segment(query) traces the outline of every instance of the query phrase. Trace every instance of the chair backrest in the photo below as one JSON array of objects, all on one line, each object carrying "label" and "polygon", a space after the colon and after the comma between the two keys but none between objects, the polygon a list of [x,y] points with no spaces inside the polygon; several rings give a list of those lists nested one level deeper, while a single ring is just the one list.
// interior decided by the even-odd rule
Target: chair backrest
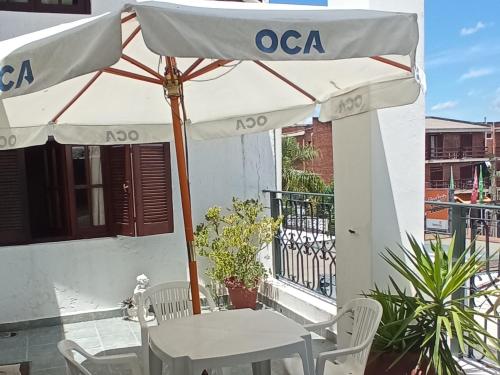
[{"label": "chair backrest", "polygon": [[[139,306],[138,311],[139,319],[143,318],[142,312],[148,310],[151,305],[156,319],[159,325],[162,321],[189,316],[193,314],[192,307],[192,300],[189,281],[178,281],[176,282],[169,282],[153,286],[145,290],[139,298]],[[209,306],[210,310],[214,310],[216,306],[207,289],[200,285],[200,294],[204,296]]]},{"label": "chair backrest", "polygon": [[350,341],[350,347],[364,346],[363,350],[355,354],[351,355],[350,361],[353,361],[364,368],[367,361],[373,339],[376,333],[382,316],[383,308],[379,302],[368,298],[357,298],[348,302],[343,309],[343,314],[351,311],[353,320],[352,333]]},{"label": "chair backrest", "polygon": [[67,365],[70,375],[92,375],[89,371],[74,359],[74,352],[76,352],[88,359],[90,355],[77,344],[70,340],[61,340],[57,345],[59,351],[63,356]]}]

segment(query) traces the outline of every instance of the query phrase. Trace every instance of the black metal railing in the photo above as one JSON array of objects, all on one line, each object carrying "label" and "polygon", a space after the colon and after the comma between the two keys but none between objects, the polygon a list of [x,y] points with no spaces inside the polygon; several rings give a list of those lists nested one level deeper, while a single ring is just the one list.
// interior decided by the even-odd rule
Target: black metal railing
[{"label": "black metal railing", "polygon": [[[498,313],[499,308],[497,297],[485,296],[473,297],[486,290],[498,290],[500,286],[500,206],[478,204],[474,205],[466,204],[428,201],[426,205],[426,236],[431,236],[437,232],[443,237],[455,234],[455,257],[460,256],[468,248],[468,244],[472,244],[469,248],[470,253],[480,251],[484,252],[485,267],[472,277],[456,298],[460,298],[466,295],[470,296],[469,300],[469,306],[482,313],[488,312],[499,318],[493,320],[484,318],[478,315],[474,318],[491,334],[500,337],[500,317]],[[485,358],[469,347],[466,357],[488,363]],[[500,371],[497,365],[489,364],[496,371]],[[496,351],[497,358],[500,362],[500,351]]]},{"label": "black metal railing", "polygon": [[478,158],[484,158],[488,157],[488,148],[484,146],[463,146],[459,147],[431,147],[427,148],[426,153],[426,160],[447,159],[455,159]]},{"label": "black metal railing", "polygon": [[296,192],[267,191],[270,195],[271,215],[275,218],[282,216],[282,224],[273,242],[274,273],[276,277],[285,279],[327,297],[335,298],[336,294],[335,288],[336,282],[335,277],[336,269],[335,232],[334,207],[334,196],[330,194],[320,194]]}]

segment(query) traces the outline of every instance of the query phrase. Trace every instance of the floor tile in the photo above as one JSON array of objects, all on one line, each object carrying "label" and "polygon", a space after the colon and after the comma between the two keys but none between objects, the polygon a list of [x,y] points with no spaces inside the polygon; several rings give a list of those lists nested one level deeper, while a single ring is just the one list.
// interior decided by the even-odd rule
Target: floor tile
[{"label": "floor tile", "polygon": [[0,350],[0,364],[7,364],[20,362],[28,360],[26,347],[11,347],[9,348],[5,348]]},{"label": "floor tile", "polygon": [[90,326],[88,327],[77,329],[65,329],[64,336],[67,339],[69,339],[77,342],[83,339],[93,338],[97,338],[98,336],[98,332],[96,327],[94,326]]},{"label": "floor tile", "polygon": [[63,325],[64,331],[80,330],[82,329],[91,328],[95,328],[96,324],[95,321],[83,321],[85,322],[71,323],[65,324]]},{"label": "floor tile", "polygon": [[55,344],[50,344],[31,346],[28,347],[28,357],[32,364],[32,371],[41,370],[53,368],[58,367],[63,367],[65,364],[63,356],[59,352]]},{"label": "floor tile", "polygon": [[17,331],[15,336],[11,337],[1,337],[0,340],[0,352],[7,349],[12,348],[18,348],[21,350],[22,348],[26,349],[28,344],[28,332],[26,331]]},{"label": "floor tile", "polygon": [[111,319],[101,320],[96,322],[97,332],[102,336],[114,335],[118,335],[126,333],[131,333],[131,330],[128,321],[118,318],[116,319]]},{"label": "floor tile", "polygon": [[41,370],[37,370],[31,371],[30,375],[66,375],[67,373],[66,367],[56,367],[54,368],[47,369]]},{"label": "floor tile", "polygon": [[118,333],[110,335],[102,335],[100,336],[104,349],[115,348],[123,348],[133,346],[138,346],[140,341],[134,336],[130,330]]},{"label": "floor tile", "polygon": [[28,345],[31,346],[36,345],[55,344],[64,338],[64,329],[60,326],[50,326],[48,327],[44,327],[32,329],[29,332]]}]

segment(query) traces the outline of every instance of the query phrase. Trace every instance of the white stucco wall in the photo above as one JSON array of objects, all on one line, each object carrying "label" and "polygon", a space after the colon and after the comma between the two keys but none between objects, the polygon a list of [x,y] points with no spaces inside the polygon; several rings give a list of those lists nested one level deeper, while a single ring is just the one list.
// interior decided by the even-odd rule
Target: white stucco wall
[{"label": "white stucco wall", "polygon": [[[174,280],[187,280],[187,263],[176,166],[175,153],[171,144],[175,233],[138,238],[118,237],[18,246],[0,247],[0,279],[2,283],[0,290],[0,323],[13,322],[117,308],[120,302],[132,293],[137,275],[143,273],[150,277],[152,284]],[[258,197],[263,189],[274,189],[276,179],[274,141],[271,133],[204,142],[189,142],[190,176],[194,224],[201,222],[206,209],[213,205],[229,206],[233,195],[242,198]],[[0,12],[0,41],[5,39],[83,17],[78,15]],[[125,0],[92,0],[93,14],[98,14],[120,6]],[[198,272],[203,278],[203,269]]]},{"label": "white stucco wall", "polygon": [[[333,128],[335,171],[337,277],[337,301],[340,306],[373,287],[375,282],[382,287],[388,284],[388,275],[395,274],[378,255],[387,247],[397,250],[397,243],[406,243],[406,231],[423,240],[423,232],[425,107],[425,99],[422,93],[417,102],[411,105],[351,117],[335,122]],[[378,0],[342,1],[330,0],[330,6],[352,7],[417,13],[419,17],[420,41],[416,63],[423,68],[424,34],[424,2],[417,0]]]},{"label": "white stucco wall", "polygon": [[[0,247],[0,272],[2,283],[0,290],[0,323],[12,322],[118,308],[120,301],[131,295],[135,284],[135,277],[143,272],[150,277],[152,284],[168,281],[187,279],[187,263],[175,158],[175,154],[172,149],[174,220],[175,231],[171,234],[134,238],[123,237],[70,241],[18,246]],[[189,144],[192,203],[194,223],[202,222],[205,210],[212,205],[230,206],[232,196],[255,198],[265,189],[275,187],[275,175],[272,136],[265,134],[205,142],[194,142]],[[202,263],[198,274],[203,278]]]}]

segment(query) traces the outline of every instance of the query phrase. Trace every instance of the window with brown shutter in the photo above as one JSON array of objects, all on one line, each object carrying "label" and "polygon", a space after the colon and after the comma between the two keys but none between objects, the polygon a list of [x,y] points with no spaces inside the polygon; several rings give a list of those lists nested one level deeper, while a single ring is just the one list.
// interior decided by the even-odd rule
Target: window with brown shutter
[{"label": "window with brown shutter", "polygon": [[1,151],[0,164],[0,243],[4,244],[19,243],[25,242],[29,240],[29,215],[27,202],[26,181],[24,166],[24,152],[16,150]]},{"label": "window with brown shutter", "polygon": [[172,191],[169,144],[150,144],[146,145],[136,145],[132,146],[134,187],[137,229],[137,234],[141,236],[173,232]]},{"label": "window with brown shutter", "polygon": [[172,188],[169,144],[155,144],[104,146],[64,146],[51,141],[46,144],[21,150],[0,152],[0,245],[27,243],[98,237],[113,235],[142,236],[173,232]]},{"label": "window with brown shutter", "polygon": [[126,236],[131,236],[135,235],[134,208],[131,161],[131,147],[126,145],[107,146],[107,153],[106,162],[108,169],[108,179],[110,208],[111,224],[113,233]]},{"label": "window with brown shutter", "polygon": [[116,234],[127,235],[131,236],[135,234],[141,236],[173,232],[172,189],[170,161],[170,152],[169,143],[164,144],[145,144],[130,146],[114,146],[108,147],[107,154],[109,169],[110,196],[112,224]]}]

